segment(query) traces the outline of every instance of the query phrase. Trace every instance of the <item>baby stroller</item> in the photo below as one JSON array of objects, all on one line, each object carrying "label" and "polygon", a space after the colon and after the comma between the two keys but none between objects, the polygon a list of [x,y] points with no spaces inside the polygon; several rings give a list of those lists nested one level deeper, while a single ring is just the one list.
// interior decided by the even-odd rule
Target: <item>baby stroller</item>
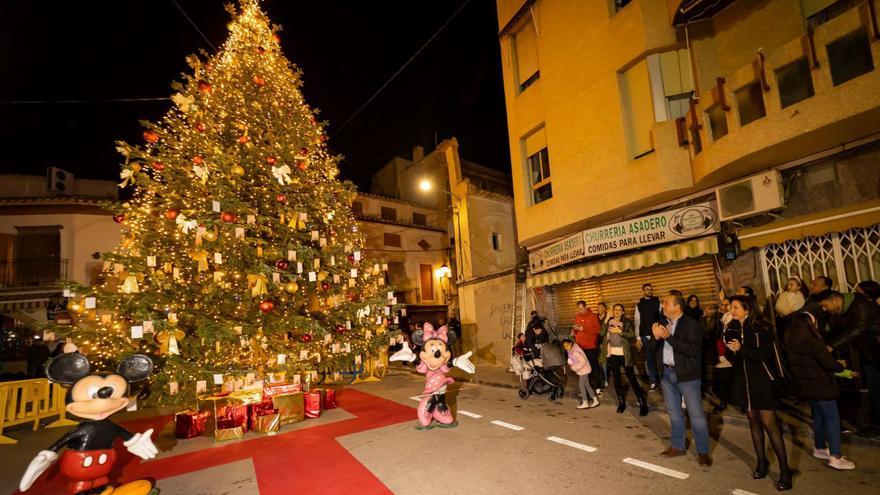
[{"label": "baby stroller", "polygon": [[530,349],[525,349],[519,363],[514,362],[513,366],[520,378],[522,385],[518,392],[519,397],[524,400],[534,393],[539,394],[549,393],[549,400],[555,400],[564,396],[564,380],[565,374],[563,368],[566,362],[562,351],[557,342],[543,344],[539,350],[541,356],[535,356]]}]

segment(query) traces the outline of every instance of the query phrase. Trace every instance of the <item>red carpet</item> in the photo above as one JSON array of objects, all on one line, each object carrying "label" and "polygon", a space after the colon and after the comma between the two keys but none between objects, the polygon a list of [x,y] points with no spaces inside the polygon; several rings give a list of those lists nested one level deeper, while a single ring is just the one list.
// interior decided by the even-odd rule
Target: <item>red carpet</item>
[{"label": "red carpet", "polygon": [[[330,494],[342,493],[379,494],[391,493],[386,486],[342,447],[334,438],[407,421],[415,421],[415,409],[352,389],[346,389],[338,395],[339,406],[357,418],[273,436],[264,436],[219,447],[174,456],[144,463],[130,454],[122,448],[118,449],[119,460],[111,477],[117,484],[141,478],[156,479],[161,490],[162,479],[245,459],[252,458],[261,495],[298,493],[309,494],[313,493]],[[65,482],[60,475],[56,463],[27,493],[37,495],[62,494]],[[171,420],[169,415],[124,423],[126,427],[136,432],[152,427],[158,432]]]}]

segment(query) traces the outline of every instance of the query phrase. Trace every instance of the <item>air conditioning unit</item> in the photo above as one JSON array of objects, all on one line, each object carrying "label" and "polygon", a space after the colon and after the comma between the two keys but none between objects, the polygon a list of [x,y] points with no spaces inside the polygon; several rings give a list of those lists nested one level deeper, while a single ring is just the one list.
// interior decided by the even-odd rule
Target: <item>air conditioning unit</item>
[{"label": "air conditioning unit", "polygon": [[47,172],[48,186],[49,191],[67,195],[72,195],[74,191],[74,175],[66,171],[56,167],[49,167]]},{"label": "air conditioning unit", "polygon": [[784,195],[781,174],[777,171],[768,171],[716,189],[716,197],[719,210],[719,219],[723,221],[759,214],[771,210],[780,208],[784,206]]}]

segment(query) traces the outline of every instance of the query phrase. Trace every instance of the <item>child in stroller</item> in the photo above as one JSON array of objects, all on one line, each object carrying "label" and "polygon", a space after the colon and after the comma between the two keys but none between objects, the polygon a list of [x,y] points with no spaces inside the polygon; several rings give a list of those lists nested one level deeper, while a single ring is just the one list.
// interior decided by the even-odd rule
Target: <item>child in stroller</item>
[{"label": "child in stroller", "polygon": [[512,366],[520,378],[522,386],[518,392],[520,398],[525,400],[534,393],[540,394],[549,393],[549,400],[555,400],[564,396],[564,376],[563,367],[566,361],[559,345],[555,342],[550,343],[547,333],[541,325],[537,325],[529,330],[526,336],[521,357],[516,352],[518,346],[514,348],[514,355],[512,359]]}]

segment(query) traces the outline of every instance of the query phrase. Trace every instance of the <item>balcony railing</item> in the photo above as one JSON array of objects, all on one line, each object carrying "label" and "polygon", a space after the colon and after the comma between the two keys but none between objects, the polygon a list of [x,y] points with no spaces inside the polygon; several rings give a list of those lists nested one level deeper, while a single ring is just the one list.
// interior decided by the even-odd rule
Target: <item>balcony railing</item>
[{"label": "balcony railing", "polygon": [[53,285],[62,280],[66,280],[68,273],[68,260],[52,256],[45,257],[25,258],[12,261],[0,261],[0,288],[35,287]]}]

